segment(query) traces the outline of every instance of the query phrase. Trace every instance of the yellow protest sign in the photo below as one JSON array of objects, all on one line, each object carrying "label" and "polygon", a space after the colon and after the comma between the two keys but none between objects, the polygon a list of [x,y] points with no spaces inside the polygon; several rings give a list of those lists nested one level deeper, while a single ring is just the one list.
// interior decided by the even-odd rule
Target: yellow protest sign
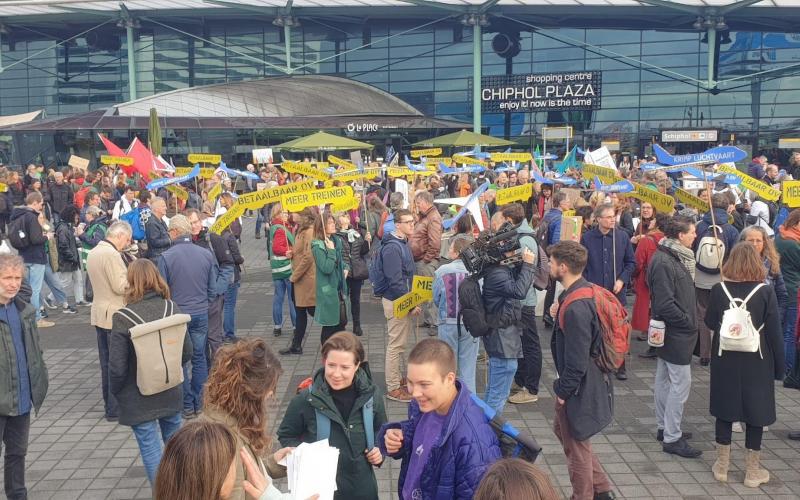
[{"label": "yellow protest sign", "polygon": [[576,213],[576,211],[574,210],[565,210],[567,211],[563,211],[562,216],[565,217],[574,217]]},{"label": "yellow protest sign", "polygon": [[[198,177],[204,179],[208,179],[212,178],[214,173],[215,169],[209,167],[205,167],[200,169],[200,173]],[[189,174],[192,171],[193,167],[176,167],[175,172],[175,176],[181,176]]]},{"label": "yellow protest sign", "polygon": [[189,163],[204,163],[219,164],[221,161],[221,155],[217,154],[189,154],[188,159]]},{"label": "yellow protest sign", "polygon": [[442,148],[428,148],[430,149],[412,150],[410,154],[412,158],[418,158],[438,155],[442,153]]},{"label": "yellow protest sign", "polygon": [[393,310],[395,318],[401,319],[407,316],[411,310],[412,310],[420,304],[426,301],[424,297],[418,292],[412,291],[404,295],[393,301]]},{"label": "yellow protest sign", "polygon": [[532,160],[532,155],[528,152],[521,153],[491,153],[491,159],[496,162],[505,161],[509,161],[528,162]]},{"label": "yellow protest sign", "polygon": [[582,171],[591,175],[587,176],[591,177],[598,176],[602,182],[612,183],[622,179],[614,169],[591,164],[583,164]]},{"label": "yellow protest sign", "polygon": [[7,192],[8,190],[8,186],[4,183],[0,183],[0,192]]},{"label": "yellow protest sign", "polygon": [[[635,182],[631,182],[635,190],[623,196],[629,196],[650,203],[658,211],[671,215],[674,210],[674,198],[651,189]],[[623,179],[614,169],[590,164],[584,164],[582,168],[584,174],[590,174],[590,176],[597,176],[602,182],[613,183]]]},{"label": "yellow protest sign", "polygon": [[765,183],[741,172],[733,166],[729,164],[721,164],[718,170],[725,173],[733,174],[742,179],[742,186],[756,193],[761,197],[769,201],[776,201],[780,198],[781,192]]},{"label": "yellow protest sign", "polygon": [[412,291],[417,293],[427,300],[433,300],[433,277],[421,276],[414,275],[412,283]]},{"label": "yellow protest sign", "polygon": [[425,165],[429,167],[433,167],[438,168],[438,165],[440,162],[449,165],[453,158],[447,157],[425,157]]},{"label": "yellow protest sign", "polygon": [[353,198],[344,199],[340,201],[334,201],[331,206],[331,212],[342,212],[351,210],[359,208],[359,199],[355,197],[351,197]]},{"label": "yellow protest sign", "polygon": [[313,167],[311,163],[306,162],[300,163],[301,162],[284,161],[280,167],[287,172],[294,173],[319,180],[327,180],[331,178],[329,174],[315,167]]},{"label": "yellow protest sign", "polygon": [[330,188],[283,195],[281,201],[283,208],[290,212],[298,212],[307,207],[326,204],[333,204],[335,208],[343,206],[351,199],[355,199],[354,192],[351,186],[340,186]]},{"label": "yellow protest sign", "polygon": [[240,195],[237,199],[237,204],[242,206],[245,209],[256,210],[269,203],[280,201],[282,195],[304,191],[308,191],[315,188],[315,181],[304,181],[260,190]]},{"label": "yellow protest sign", "polygon": [[246,208],[240,205],[233,205],[226,213],[218,217],[210,229],[210,231],[219,234],[235,220],[243,214]]},{"label": "yellow protest sign", "polygon": [[174,184],[166,185],[166,189],[170,192],[177,198],[183,200],[188,200],[189,195],[187,191],[183,188]]},{"label": "yellow protest sign", "polygon": [[527,183],[522,185],[501,189],[497,191],[495,201],[498,206],[507,204],[518,201],[526,201],[533,195],[533,184]]},{"label": "yellow protest sign", "polygon": [[337,181],[348,182],[358,180],[372,179],[381,175],[383,170],[381,167],[371,167],[369,168],[365,168],[363,172],[359,172],[358,170],[349,170],[335,173],[332,178]]},{"label": "yellow protest sign", "polygon": [[209,191],[208,196],[208,200],[213,203],[216,201],[217,197],[221,194],[222,190],[222,182],[218,183]]},{"label": "yellow protest sign", "polygon": [[115,165],[132,166],[134,163],[134,159],[130,157],[123,156],[101,155],[100,162],[104,165]]},{"label": "yellow protest sign", "polygon": [[461,155],[457,154],[452,156],[453,162],[462,164],[477,165],[485,167],[488,167],[488,163],[486,161],[477,159],[469,156]]},{"label": "yellow protest sign", "polygon": [[328,160],[331,164],[348,168],[349,169],[356,169],[357,167],[351,162],[340,158],[333,155],[328,155]]},{"label": "yellow protest sign", "polygon": [[791,181],[784,181],[782,184],[782,202],[788,207],[793,208],[800,207],[800,180],[795,180]]},{"label": "yellow protest sign", "polygon": [[415,175],[424,176],[430,176],[436,174],[436,171],[428,170],[421,171],[417,171],[406,168],[394,167],[389,167],[387,171],[388,176],[393,178],[400,177],[417,176]]},{"label": "yellow protest sign", "polygon": [[704,213],[710,210],[708,203],[704,200],[682,189],[679,188],[675,190],[675,198],[688,207],[696,209],[699,213]]}]

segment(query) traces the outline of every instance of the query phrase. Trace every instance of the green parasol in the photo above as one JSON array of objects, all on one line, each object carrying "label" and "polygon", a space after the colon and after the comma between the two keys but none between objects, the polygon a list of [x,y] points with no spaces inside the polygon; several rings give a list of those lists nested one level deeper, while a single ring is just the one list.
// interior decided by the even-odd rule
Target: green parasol
[{"label": "green parasol", "polygon": [[373,149],[372,145],[367,143],[358,141],[324,132],[320,131],[313,134],[303,137],[272,147],[277,150],[302,151],[323,151]]},{"label": "green parasol", "polygon": [[158,116],[157,113],[156,108],[151,108],[150,111],[148,135],[149,148],[155,157],[162,154],[162,134]]},{"label": "green parasol", "polygon": [[430,147],[463,147],[486,146],[510,146],[517,145],[517,143],[486,135],[474,133],[474,132],[463,130],[458,132],[448,134],[414,143],[413,146]]}]

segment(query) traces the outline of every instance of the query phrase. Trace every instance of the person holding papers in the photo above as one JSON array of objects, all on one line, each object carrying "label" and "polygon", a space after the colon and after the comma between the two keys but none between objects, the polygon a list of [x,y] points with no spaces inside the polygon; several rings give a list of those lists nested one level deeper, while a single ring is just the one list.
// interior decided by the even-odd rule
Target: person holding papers
[{"label": "person holding papers", "polygon": [[419,342],[410,353],[408,360],[408,388],[414,399],[409,405],[408,420],[385,425],[381,428],[377,441],[383,454],[402,461],[398,488],[399,500],[413,500],[421,498],[428,500],[472,499],[484,474],[490,465],[501,458],[498,440],[483,411],[473,400],[469,389],[456,378],[456,360],[452,349],[443,341],[436,339],[426,339]]},{"label": "person holding papers", "polygon": [[311,443],[328,438],[331,447],[338,448],[339,454],[336,481],[337,489],[333,499],[350,500],[372,500],[378,498],[378,489],[373,467],[382,465],[384,457],[374,443],[377,432],[387,420],[382,396],[372,381],[363,346],[357,337],[349,332],[338,332],[330,337],[322,347],[323,367],[314,375],[311,387],[302,391],[291,401],[277,432],[278,438],[283,446],[297,446],[304,442]]}]

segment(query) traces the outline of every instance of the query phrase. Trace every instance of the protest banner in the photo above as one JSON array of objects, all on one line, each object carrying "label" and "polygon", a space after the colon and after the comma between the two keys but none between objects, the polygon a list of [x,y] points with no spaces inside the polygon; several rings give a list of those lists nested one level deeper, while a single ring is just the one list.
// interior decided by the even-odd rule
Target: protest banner
[{"label": "protest banner", "polygon": [[166,188],[169,191],[177,198],[183,200],[188,200],[189,195],[187,191],[183,188],[177,185],[167,185]]},{"label": "protest banner", "polygon": [[222,190],[222,182],[218,183],[209,191],[208,195],[208,199],[211,203],[215,203],[217,197],[221,194]]},{"label": "protest banner", "polygon": [[424,297],[419,292],[412,291],[404,295],[393,301],[393,310],[395,318],[400,319],[405,317],[416,307],[426,301]]},{"label": "protest banner", "polygon": [[794,180],[790,181],[784,181],[782,184],[782,201],[787,207],[792,208],[800,207],[800,180]]},{"label": "protest banner", "polygon": [[134,163],[134,159],[131,157],[123,156],[101,155],[100,160],[101,164],[106,165],[113,165],[132,166]]},{"label": "protest banner", "polygon": [[245,209],[242,205],[233,205],[225,214],[219,216],[211,227],[209,231],[219,234],[235,220],[244,213]]},{"label": "protest banner", "polygon": [[[209,179],[213,177],[215,169],[208,167],[204,167],[200,169],[200,174],[197,176],[202,179]],[[192,171],[193,167],[176,167],[175,172],[175,176],[182,176],[188,174]]]},{"label": "protest banner", "polygon": [[328,155],[327,159],[330,164],[347,168],[348,169],[357,169],[356,165],[349,161],[345,160],[333,155]]},{"label": "protest banner", "polygon": [[272,148],[259,148],[252,150],[253,162],[255,164],[268,164],[273,162],[273,153]]},{"label": "protest banner", "polygon": [[498,206],[520,201],[526,201],[533,195],[533,184],[529,183],[523,185],[497,190],[495,202]]},{"label": "protest banner", "polygon": [[303,181],[305,182],[292,183],[272,188],[266,188],[253,192],[240,195],[237,199],[237,204],[242,206],[245,209],[256,210],[267,204],[280,201],[282,195],[312,190],[316,187],[314,181]]},{"label": "protest banner", "polygon": [[[591,177],[595,176],[599,177],[602,182],[607,183],[613,183],[623,178],[618,175],[616,170],[593,164],[583,163],[582,170],[584,173],[584,177]],[[588,172],[589,176],[585,176]]]},{"label": "protest banner", "polygon": [[576,215],[576,211],[574,209],[572,210],[567,210],[562,212],[562,217],[569,217],[574,216]]},{"label": "protest banner", "polygon": [[528,152],[521,153],[491,153],[491,160],[496,162],[511,161],[524,162],[528,162],[532,160],[532,155]]},{"label": "protest banner", "polygon": [[413,275],[412,287],[411,291],[417,293],[421,296],[426,300],[433,300],[433,277],[421,276]]},{"label": "protest banner", "polygon": [[389,167],[387,170],[387,175],[393,178],[402,177],[425,176],[429,176],[434,175],[438,172],[435,171],[426,169],[427,170],[418,171],[406,168],[398,167]]},{"label": "protest banner", "polygon": [[219,164],[221,161],[221,154],[189,154],[187,158],[189,163],[202,163]]},{"label": "protest banner", "polygon": [[68,161],[68,165],[73,167],[79,169],[86,171],[90,164],[90,160],[75,155],[71,155]]},{"label": "protest banner", "polygon": [[150,181],[147,185],[147,189],[152,190],[166,186],[191,180],[197,177],[200,172],[200,165],[196,165],[189,173],[180,176],[170,177],[160,177]]},{"label": "protest banner", "polygon": [[561,223],[561,232],[560,241],[571,241],[580,242],[581,238],[582,224],[582,216],[562,216]]},{"label": "protest banner", "polygon": [[721,164],[718,169],[720,172],[732,174],[742,179],[742,186],[754,192],[766,200],[771,201],[776,201],[780,198],[781,192],[765,183],[739,171],[733,164]]},{"label": "protest banner", "polygon": [[650,203],[657,211],[670,215],[673,213],[675,199],[671,196],[665,195],[657,191],[641,185],[632,181],[635,190],[625,195]]},{"label": "protest banner", "polygon": [[381,176],[383,169],[382,167],[370,167],[363,170],[364,171],[354,170],[348,170],[335,173],[332,177],[333,180],[344,182],[347,182],[359,180],[366,180]]},{"label": "protest banner", "polygon": [[429,149],[411,150],[409,155],[413,158],[418,158],[439,155],[443,152],[441,148],[427,148]]},{"label": "protest banner", "polygon": [[461,154],[457,154],[452,156],[453,162],[462,164],[477,165],[485,167],[488,167],[488,162],[474,158],[474,157],[462,155]]},{"label": "protest banner", "polygon": [[612,156],[607,147],[603,146],[594,151],[587,151],[584,156],[584,163],[589,163],[615,171],[617,170],[616,164]]},{"label": "protest banner", "polygon": [[351,210],[358,209],[360,202],[359,198],[353,196],[352,198],[335,201],[331,204],[331,212],[343,212]]},{"label": "protest banner", "polygon": [[707,213],[710,209],[707,202],[683,189],[679,188],[675,190],[675,198],[686,206],[698,210],[699,213]]},{"label": "protest banner", "polygon": [[284,161],[280,167],[287,172],[299,174],[308,177],[323,181],[331,179],[331,175],[307,162],[302,162]]},{"label": "protest banner", "polygon": [[352,186],[341,186],[291,194],[286,194],[281,197],[281,202],[284,209],[290,212],[299,212],[305,208],[318,205],[328,204],[332,204],[336,207],[344,206],[346,202],[355,198],[354,192]]}]

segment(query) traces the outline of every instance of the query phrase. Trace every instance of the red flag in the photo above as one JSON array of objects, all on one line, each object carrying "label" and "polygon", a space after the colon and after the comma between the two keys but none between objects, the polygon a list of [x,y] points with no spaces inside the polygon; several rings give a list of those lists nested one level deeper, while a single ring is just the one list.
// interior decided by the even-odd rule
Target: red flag
[{"label": "red flag", "polygon": [[154,162],[156,161],[152,153],[137,137],[130,144],[127,155],[134,159],[134,163],[133,168],[143,176],[148,178],[153,168]]},{"label": "red flag", "polygon": [[[127,156],[125,152],[110,140],[103,135],[98,133],[99,138],[103,143],[109,155],[114,156]],[[120,166],[126,174],[131,175],[135,172],[134,168],[130,166],[124,166],[120,165]]]}]

